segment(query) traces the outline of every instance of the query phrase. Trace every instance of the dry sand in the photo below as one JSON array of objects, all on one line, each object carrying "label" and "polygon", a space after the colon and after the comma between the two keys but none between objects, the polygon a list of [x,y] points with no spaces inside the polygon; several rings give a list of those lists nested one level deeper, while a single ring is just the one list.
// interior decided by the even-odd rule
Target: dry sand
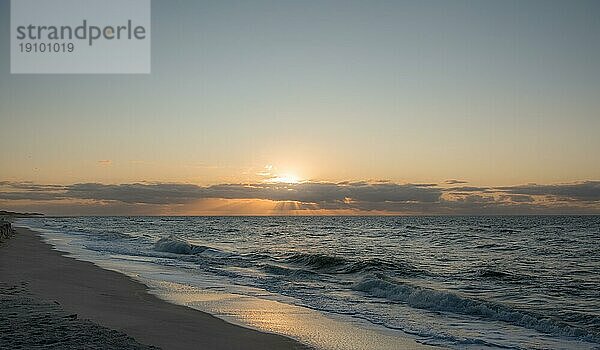
[{"label": "dry sand", "polygon": [[[0,291],[2,307],[9,303],[13,308],[10,314],[12,326],[21,322],[23,326],[9,328],[9,334],[3,333],[0,342],[10,342],[10,338],[37,339],[52,338],[53,348],[69,348],[69,344],[60,341],[94,338],[96,342],[105,342],[105,348],[143,348],[142,344],[152,345],[167,349],[305,349],[305,346],[295,341],[278,335],[263,333],[228,323],[209,314],[163,301],[148,293],[146,286],[116,272],[104,270],[91,263],[76,260],[54,250],[35,232],[18,227],[16,235],[0,244]],[[57,327],[64,332],[64,337],[55,337]]]}]

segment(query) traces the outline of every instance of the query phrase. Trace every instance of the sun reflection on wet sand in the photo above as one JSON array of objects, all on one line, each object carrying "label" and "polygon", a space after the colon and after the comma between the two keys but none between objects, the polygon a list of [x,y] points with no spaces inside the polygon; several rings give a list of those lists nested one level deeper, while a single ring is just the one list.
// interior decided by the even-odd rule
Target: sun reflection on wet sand
[{"label": "sun reflection on wet sand", "polygon": [[401,331],[386,330],[372,325],[364,321],[347,320],[342,317],[326,315],[307,308],[292,305],[277,301],[250,296],[234,294],[224,292],[200,290],[180,284],[163,281],[156,291],[160,297],[175,303],[185,305],[209,313],[233,323],[253,328],[261,331],[275,333],[290,337],[320,349],[342,350],[353,349],[410,349],[433,348],[418,343]]}]

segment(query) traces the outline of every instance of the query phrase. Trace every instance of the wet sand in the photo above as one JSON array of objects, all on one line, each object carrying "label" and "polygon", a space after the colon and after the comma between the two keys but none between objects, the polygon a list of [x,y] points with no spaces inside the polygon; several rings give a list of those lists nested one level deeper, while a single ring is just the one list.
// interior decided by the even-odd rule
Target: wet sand
[{"label": "wet sand", "polygon": [[[91,263],[73,259],[56,250],[42,240],[38,233],[22,228],[17,228],[17,235],[0,243],[0,278],[4,289],[11,292],[0,301],[4,304],[11,303],[15,308],[11,315],[13,323],[22,322],[27,326],[9,329],[8,334],[3,331],[2,338],[8,342],[19,337],[31,339],[31,334],[21,334],[35,328],[35,337],[43,340],[53,337],[54,348],[69,348],[68,344],[60,342],[84,336],[86,332],[68,320],[80,319],[87,327],[91,327],[96,343],[106,341],[106,348],[113,348],[114,341],[124,341],[132,347],[146,345],[156,346],[166,349],[307,349],[305,345],[282,336],[256,331],[226,322],[209,314],[186,307],[168,303],[149,293],[146,286],[122,274],[102,269]],[[56,329],[51,327],[54,323],[66,334],[64,338],[55,338]],[[55,320],[55,318],[67,320],[67,324]],[[118,332],[104,332],[107,328]]]}]

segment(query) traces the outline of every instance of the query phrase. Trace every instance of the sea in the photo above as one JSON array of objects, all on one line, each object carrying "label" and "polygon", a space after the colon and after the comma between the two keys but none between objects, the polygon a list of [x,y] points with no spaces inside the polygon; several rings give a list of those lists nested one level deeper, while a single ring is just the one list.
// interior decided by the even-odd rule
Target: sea
[{"label": "sea", "polygon": [[296,217],[47,217],[22,219],[16,224],[40,231],[47,241],[78,259],[92,261],[100,266],[123,272],[149,285],[154,292],[165,299],[201,309],[233,322],[266,331],[287,335],[319,349],[402,349],[400,339],[409,338],[420,344],[453,349],[600,349],[600,216],[380,217]]}]

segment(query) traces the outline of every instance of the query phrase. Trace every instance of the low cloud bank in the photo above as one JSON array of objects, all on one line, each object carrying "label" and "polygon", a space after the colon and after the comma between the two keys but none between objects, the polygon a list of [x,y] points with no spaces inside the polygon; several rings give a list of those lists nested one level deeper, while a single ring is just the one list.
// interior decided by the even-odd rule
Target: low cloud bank
[{"label": "low cloud bank", "polygon": [[88,205],[166,206],[185,205],[202,199],[267,200],[278,202],[276,207],[282,211],[291,210],[343,210],[348,211],[417,214],[568,214],[576,213],[587,214],[600,214],[600,181],[587,181],[565,184],[538,185],[538,184],[499,187],[449,186],[464,183],[456,179],[442,184],[400,184],[382,181],[372,182],[365,181],[353,182],[306,182],[294,184],[272,183],[232,184],[220,184],[208,186],[174,183],[140,183],[118,184],[83,183],[67,185],[54,185],[6,181],[0,182],[0,201],[7,203],[18,201],[30,201],[50,204],[57,201],[80,201]]}]

